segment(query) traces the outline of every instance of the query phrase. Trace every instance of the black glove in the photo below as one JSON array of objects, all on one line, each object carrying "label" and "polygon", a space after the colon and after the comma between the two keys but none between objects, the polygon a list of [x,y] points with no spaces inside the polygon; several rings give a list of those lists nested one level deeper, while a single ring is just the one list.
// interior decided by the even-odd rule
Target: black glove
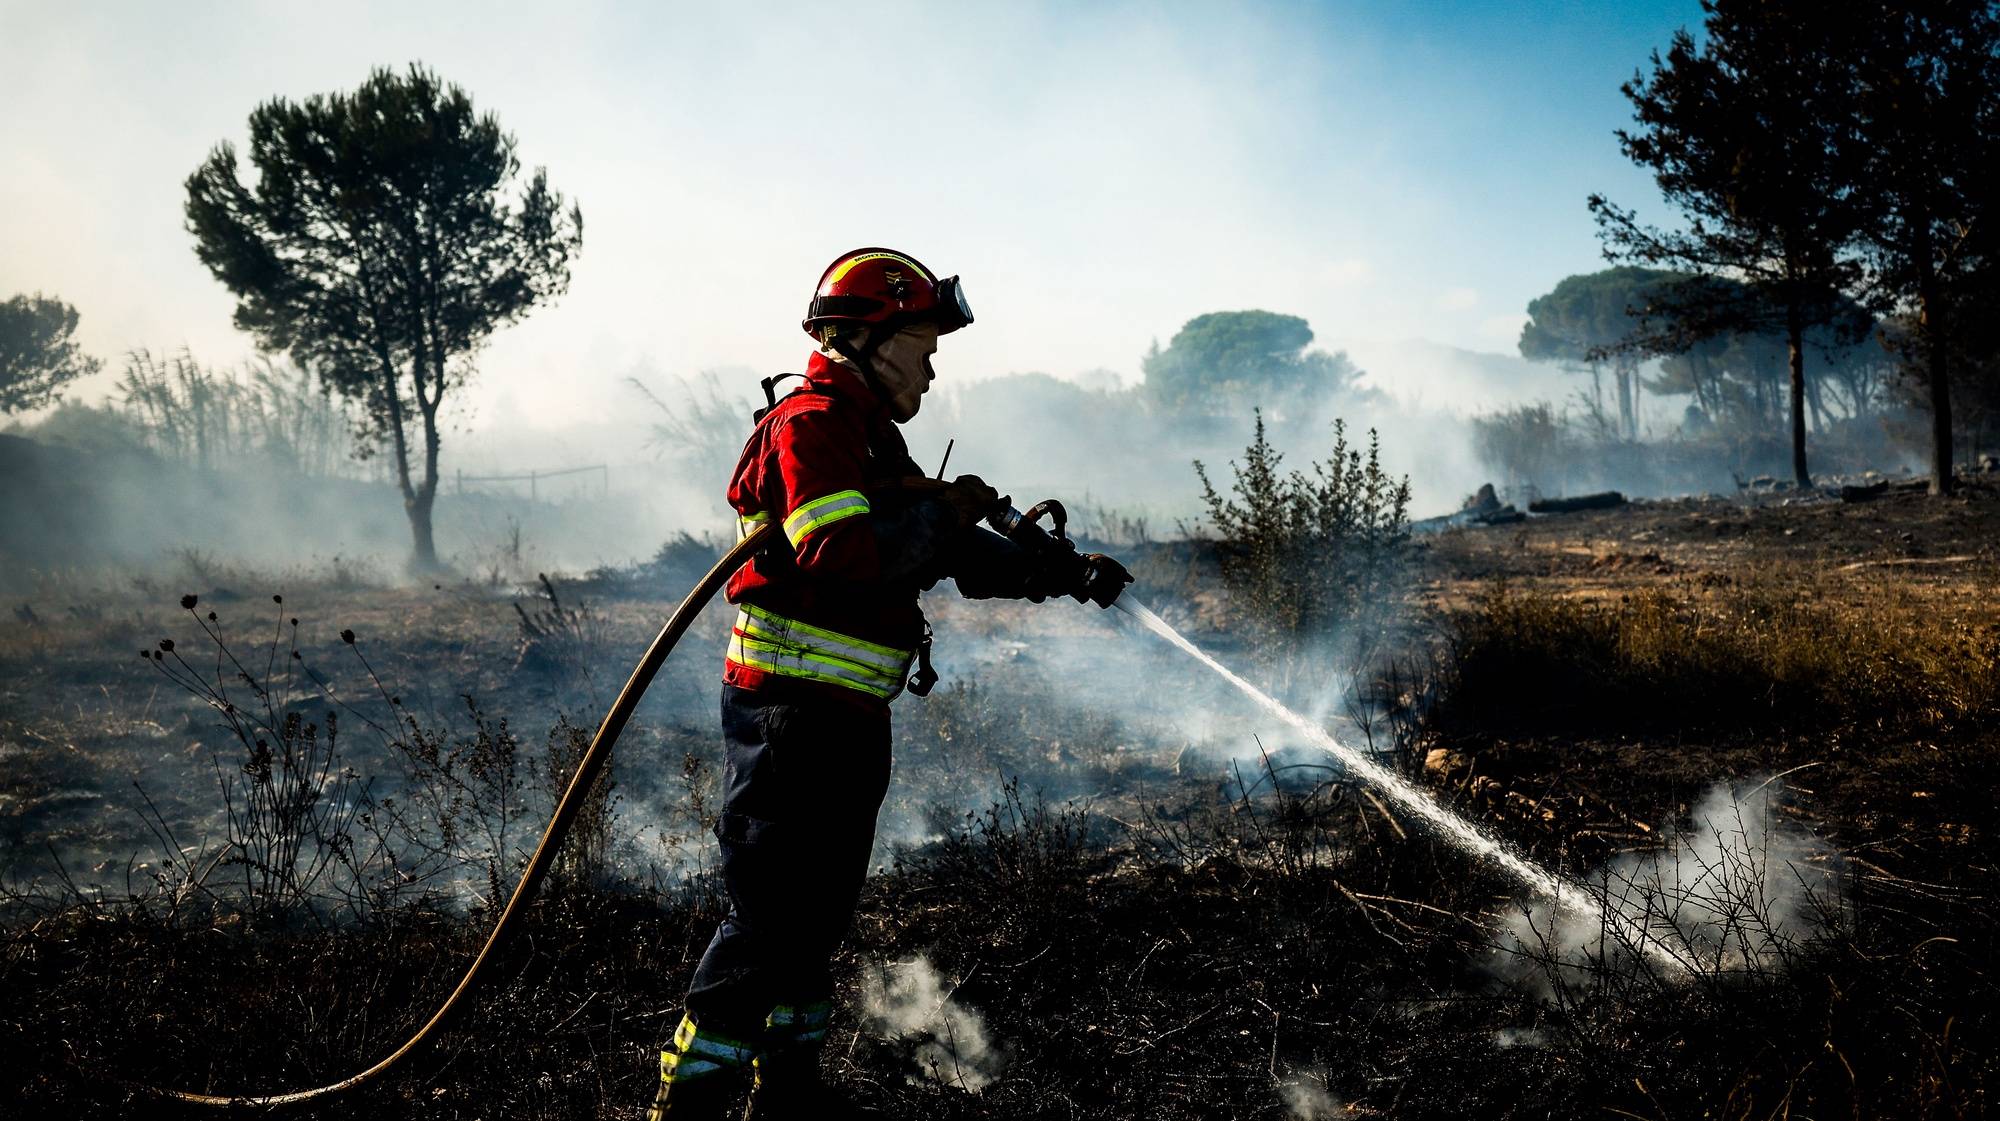
[{"label": "black glove", "polygon": [[1007,499],[977,475],[960,475],[941,491],[939,496],[958,512],[961,526],[968,528],[976,525],[987,516],[1007,506]]},{"label": "black glove", "polygon": [[1094,602],[1101,608],[1108,608],[1134,579],[1123,565],[1106,555],[1093,553],[1078,557],[1080,573],[1073,587],[1067,590],[1080,602]]}]

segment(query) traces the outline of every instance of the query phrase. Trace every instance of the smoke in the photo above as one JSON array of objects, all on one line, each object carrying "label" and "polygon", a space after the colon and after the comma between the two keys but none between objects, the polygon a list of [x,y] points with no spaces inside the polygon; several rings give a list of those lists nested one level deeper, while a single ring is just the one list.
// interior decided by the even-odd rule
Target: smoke
[{"label": "smoke", "polygon": [[[1810,831],[1779,820],[1780,784],[1769,779],[1737,789],[1725,783],[1711,788],[1694,808],[1687,828],[1667,830],[1663,849],[1619,858],[1593,878],[1593,894],[1602,894],[1607,911],[1623,918],[1627,928],[1641,930],[1698,975],[1782,969],[1792,955],[1840,919],[1839,858],[1831,846]],[[1544,995],[1609,963],[1630,957],[1630,945],[1612,925],[1536,904],[1511,918],[1496,952],[1495,967],[1506,977]]]},{"label": "smoke", "polygon": [[[1149,407],[1142,387],[1108,388],[1116,384],[1094,371],[1088,385],[1039,373],[1011,375],[968,384],[941,382],[905,433],[917,461],[930,471],[942,459],[947,439],[956,441],[947,474],[977,473],[1019,500],[1055,495],[1071,506],[1145,521],[1154,537],[1174,536],[1200,514],[1194,460],[1217,467],[1242,455],[1253,434],[1255,400],[1246,399],[1229,415],[1176,415]],[[1452,511],[1483,480],[1463,417],[1436,401],[1400,399],[1371,389],[1333,393],[1310,403],[1262,410],[1269,440],[1286,456],[1286,466],[1304,470],[1331,450],[1333,420],[1345,420],[1350,443],[1365,444],[1369,429],[1380,432],[1384,468],[1411,479],[1414,511],[1419,515]],[[1386,380],[1403,380],[1393,371]]]},{"label": "smoke", "polygon": [[982,1092],[1002,1073],[1006,1064],[1005,1050],[990,1039],[982,1016],[953,999],[957,983],[946,984],[928,960],[920,956],[909,961],[890,963],[871,969],[863,978],[862,994],[865,1020],[870,1031],[910,1048],[922,1075],[911,1075],[912,1081],[925,1078],[975,1094]]},{"label": "smoke", "polygon": [[1307,1070],[1294,1080],[1280,1083],[1278,1088],[1281,1100],[1291,1121],[1325,1121],[1348,1113],[1347,1106],[1331,1094],[1323,1071]]},{"label": "smoke", "polygon": [[[35,571],[124,571],[155,580],[175,576],[207,591],[234,582],[257,587],[286,577],[338,577],[341,570],[400,575],[413,548],[400,494],[388,482],[300,474],[259,464],[200,469],[133,448],[97,449],[47,444],[0,433],[0,588],[32,589]],[[448,476],[433,513],[438,548],[447,565],[468,576],[531,580],[537,570],[572,571],[649,556],[680,528],[709,529],[710,518],[693,523],[655,486],[624,476],[614,466],[608,494],[596,474],[586,484],[565,475],[530,498],[526,482],[483,485]]]},{"label": "smoke", "polygon": [[[126,404],[64,407],[1,442],[0,555],[13,575],[56,568],[137,570],[158,579],[160,558],[195,552],[213,561],[280,571],[334,556],[399,575],[412,547],[402,496],[388,478],[387,456],[309,468],[290,444],[190,459],[161,450],[162,438],[179,430]],[[755,372],[732,367],[678,380],[644,361],[629,364],[614,393],[626,408],[592,420],[550,428],[506,393],[472,392],[454,404],[434,518],[439,551],[450,567],[476,577],[531,579],[536,571],[578,570],[642,560],[681,531],[701,536],[729,529],[720,493],[759,394]],[[1175,537],[1201,514],[1193,460],[1220,466],[1240,456],[1251,437],[1253,400],[1228,415],[1171,415],[1147,406],[1144,390],[1112,371],[1088,371],[1071,380],[1030,373],[965,383],[947,371],[922,413],[904,432],[919,463],[932,470],[955,439],[949,473],[976,472],[1025,503],[1059,497],[1078,515],[1079,529],[1105,540]],[[1353,385],[1316,400],[1265,410],[1271,441],[1300,470],[1327,453],[1334,418],[1345,419],[1351,441],[1379,429],[1385,467],[1412,477],[1416,515],[1451,510],[1484,479],[1459,409],[1488,395],[1456,384],[1475,375],[1493,384],[1504,356],[1406,348],[1377,352]],[[216,385],[235,385],[242,373],[209,369]],[[1455,387],[1442,397],[1417,388],[1434,384]]]}]

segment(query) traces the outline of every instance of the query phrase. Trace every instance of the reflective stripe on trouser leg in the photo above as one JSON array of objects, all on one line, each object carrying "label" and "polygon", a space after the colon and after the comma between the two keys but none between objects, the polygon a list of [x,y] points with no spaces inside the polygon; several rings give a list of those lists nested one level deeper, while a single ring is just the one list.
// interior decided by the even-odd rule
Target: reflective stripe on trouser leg
[{"label": "reflective stripe on trouser leg", "polygon": [[723,809],[717,829],[721,876],[731,906],[690,981],[686,1007],[697,1023],[764,1044],[768,1019],[779,1003],[801,1006],[824,999],[836,987],[828,964],[847,932],[867,871],[877,813],[890,780],[891,733],[887,709],[866,709],[815,691],[775,700],[770,693],[724,685],[720,708],[726,751],[723,769]]},{"label": "reflective stripe on trouser leg", "polygon": [[750,1063],[755,1054],[755,1048],[734,1039],[702,1031],[690,1017],[684,1016],[673,1037],[673,1049],[661,1052],[661,1082],[685,1081],[731,1069],[739,1070]]},{"label": "reflective stripe on trouser leg", "polygon": [[773,1009],[766,1022],[767,1035],[773,1046],[818,1043],[824,1039],[830,1017],[830,1001],[822,1001],[802,1006],[782,1004]]},{"label": "reflective stripe on trouser leg", "polygon": [[753,1060],[754,1086],[768,1104],[775,1080],[796,1092],[816,1086],[818,1056],[826,1035],[831,1009],[830,1000],[804,1005],[779,1004],[766,1018],[767,1049]]}]

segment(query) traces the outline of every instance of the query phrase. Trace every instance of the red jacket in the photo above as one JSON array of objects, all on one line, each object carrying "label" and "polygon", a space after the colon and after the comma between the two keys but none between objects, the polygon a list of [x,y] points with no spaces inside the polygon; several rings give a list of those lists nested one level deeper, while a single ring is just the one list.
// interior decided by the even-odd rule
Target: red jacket
[{"label": "red jacket", "polygon": [[[924,620],[918,606],[919,580],[887,577],[876,524],[887,512],[869,492],[891,480],[922,474],[883,405],[852,370],[815,353],[807,366],[806,384],[781,400],[758,424],[743,450],[726,496],[747,527],[766,520],[780,523],[780,533],[727,583],[726,599],[742,608],[725,665],[724,681],[748,689],[773,684],[773,677],[806,678],[829,694],[873,704],[881,702],[896,652],[908,656],[924,637]],[[899,689],[906,665],[892,675]]]}]

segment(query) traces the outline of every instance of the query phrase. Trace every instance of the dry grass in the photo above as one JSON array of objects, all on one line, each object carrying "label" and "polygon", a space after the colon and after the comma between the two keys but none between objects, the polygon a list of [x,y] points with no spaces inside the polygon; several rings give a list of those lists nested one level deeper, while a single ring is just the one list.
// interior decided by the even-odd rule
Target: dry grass
[{"label": "dry grass", "polygon": [[1706,586],[1694,582],[1635,590],[1612,598],[1578,599],[1494,585],[1444,619],[1454,678],[1434,717],[1441,727],[1495,731],[1767,731],[1777,727],[1797,733],[1848,725],[1907,734],[1947,735],[1987,728],[2000,713],[2000,616],[1940,611],[1931,597],[1895,589],[1860,598],[1823,591],[1809,572],[1791,571]]}]

